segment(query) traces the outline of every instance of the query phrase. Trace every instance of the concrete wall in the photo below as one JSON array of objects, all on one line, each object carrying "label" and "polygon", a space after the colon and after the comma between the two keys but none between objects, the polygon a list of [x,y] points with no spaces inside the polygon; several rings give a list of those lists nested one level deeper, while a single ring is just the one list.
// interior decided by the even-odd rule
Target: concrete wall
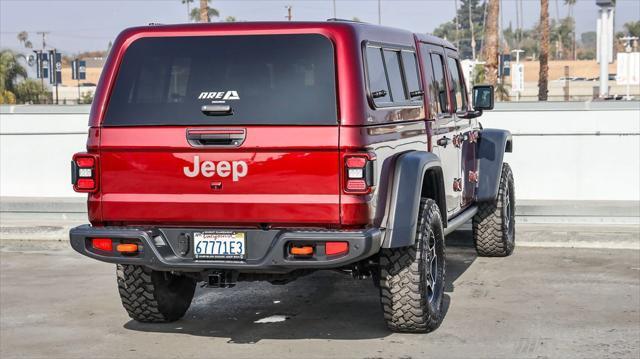
[{"label": "concrete wall", "polygon": [[[640,201],[640,102],[594,103],[502,103],[493,111],[485,113],[481,120],[484,127],[507,128],[514,134],[514,152],[506,157],[514,169],[518,198],[528,200],[593,200]],[[87,126],[88,106],[0,106],[0,197],[85,197],[71,190],[69,164],[72,154],[85,149]]]},{"label": "concrete wall", "polygon": [[485,128],[506,128],[512,132],[514,141],[512,154],[507,154],[507,159],[514,171],[518,198],[536,200],[601,200],[640,201],[640,103],[594,103],[534,103],[528,104],[506,103],[481,117],[481,122]]}]

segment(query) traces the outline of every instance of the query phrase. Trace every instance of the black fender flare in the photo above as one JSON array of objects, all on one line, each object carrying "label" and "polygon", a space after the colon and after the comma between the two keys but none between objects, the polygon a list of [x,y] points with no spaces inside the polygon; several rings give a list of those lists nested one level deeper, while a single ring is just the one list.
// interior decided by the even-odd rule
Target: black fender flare
[{"label": "black fender flare", "polygon": [[382,248],[394,248],[414,245],[421,194],[424,176],[430,170],[434,170],[439,179],[436,183],[440,188],[436,189],[442,198],[436,198],[440,207],[444,226],[446,226],[446,210],[441,161],[434,153],[423,151],[409,151],[398,156],[395,163],[395,169],[390,183],[391,189],[385,219],[386,227],[384,239],[382,244]]},{"label": "black fender flare", "polygon": [[504,157],[504,152],[512,152],[512,136],[509,131],[500,129],[482,129],[480,133],[478,145],[478,159],[479,177],[478,186],[476,194],[476,201],[481,202],[490,201],[494,201],[497,197],[498,190]]}]

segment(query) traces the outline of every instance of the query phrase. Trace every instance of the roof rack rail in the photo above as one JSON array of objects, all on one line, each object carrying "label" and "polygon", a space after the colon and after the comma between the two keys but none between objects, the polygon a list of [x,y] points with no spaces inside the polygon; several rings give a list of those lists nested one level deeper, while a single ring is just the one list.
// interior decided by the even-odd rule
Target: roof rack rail
[{"label": "roof rack rail", "polygon": [[343,22],[360,23],[365,23],[362,21],[358,20],[354,20],[338,18],[330,18],[325,21],[332,22]]}]

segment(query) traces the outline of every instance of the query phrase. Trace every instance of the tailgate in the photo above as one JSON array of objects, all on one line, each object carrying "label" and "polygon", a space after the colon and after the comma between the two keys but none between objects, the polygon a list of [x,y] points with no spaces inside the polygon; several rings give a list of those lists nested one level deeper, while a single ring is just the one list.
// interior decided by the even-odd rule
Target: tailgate
[{"label": "tailgate", "polygon": [[246,137],[242,146],[227,150],[190,146],[185,134],[188,128],[164,127],[130,128],[106,128],[102,130],[100,155],[101,177],[101,195],[103,220],[142,224],[146,223],[215,225],[284,224],[339,224],[339,178],[338,127],[305,126],[301,127],[245,127]]},{"label": "tailgate", "polygon": [[213,33],[205,36],[142,37],[131,42],[122,58],[100,129],[100,197],[103,221],[130,224],[220,225],[235,226],[256,225],[339,224],[339,180],[338,123],[333,43],[326,37],[319,34],[240,35]]}]

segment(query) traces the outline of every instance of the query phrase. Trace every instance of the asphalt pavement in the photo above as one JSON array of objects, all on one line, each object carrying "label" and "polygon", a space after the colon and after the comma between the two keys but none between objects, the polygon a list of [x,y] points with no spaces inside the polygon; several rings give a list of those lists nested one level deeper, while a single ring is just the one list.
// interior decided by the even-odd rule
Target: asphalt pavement
[{"label": "asphalt pavement", "polygon": [[242,283],[231,289],[198,288],[190,309],[182,320],[169,324],[143,324],[130,320],[121,306],[115,284],[115,267],[80,256],[61,243],[57,246],[34,244],[5,244],[0,253],[0,358],[378,358],[640,358],[640,251],[630,249],[517,247],[513,256],[506,258],[478,258],[469,244],[469,232],[460,232],[450,239],[447,254],[446,314],[442,327],[430,334],[397,334],[389,332],[384,325],[377,291],[370,280],[355,280],[337,272],[319,272],[284,286],[276,286],[266,283]]}]

